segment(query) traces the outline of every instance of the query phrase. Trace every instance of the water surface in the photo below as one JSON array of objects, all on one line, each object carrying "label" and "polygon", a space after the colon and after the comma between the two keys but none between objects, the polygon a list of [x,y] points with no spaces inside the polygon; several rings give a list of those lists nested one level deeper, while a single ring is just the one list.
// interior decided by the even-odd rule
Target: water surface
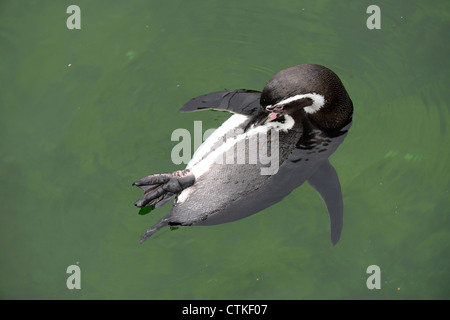
[{"label": "water surface", "polygon": [[[66,25],[68,1],[0,1],[0,299],[408,299],[450,299],[449,160],[449,58],[450,3],[446,1],[381,1],[381,30],[367,30],[367,8],[373,1],[142,1],[76,1],[81,9],[81,30],[68,30]],[[270,77],[281,69],[303,63],[315,63],[327,66],[339,74],[355,105],[353,126],[345,141],[330,159],[339,174],[344,197],[345,213],[342,238],[335,248],[330,243],[327,211],[318,194],[305,184],[278,204],[239,222],[210,227],[194,227],[175,230],[163,229],[141,246],[138,236],[171,210],[168,205],[141,217],[133,204],[141,195],[130,183],[150,173],[168,172],[184,168],[171,162],[170,153],[176,143],[169,140],[174,129],[185,128],[193,132],[194,120],[202,120],[204,129],[218,126],[229,116],[222,112],[177,113],[179,108],[192,97],[217,90],[241,88],[261,90]],[[81,269],[81,290],[66,289],[66,267],[77,264]],[[369,290],[366,286],[368,265],[378,265],[381,270],[381,290]]]}]

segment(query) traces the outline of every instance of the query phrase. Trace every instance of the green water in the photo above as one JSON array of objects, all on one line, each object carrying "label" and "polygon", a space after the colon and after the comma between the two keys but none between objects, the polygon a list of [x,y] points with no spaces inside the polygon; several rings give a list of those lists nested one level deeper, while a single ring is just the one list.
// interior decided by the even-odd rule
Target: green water
[{"label": "green water", "polygon": [[[427,299],[450,299],[449,142],[449,59],[450,1],[169,1],[25,1],[0,0],[0,299]],[[133,204],[142,193],[130,183],[148,174],[182,169],[171,162],[170,153],[176,143],[169,139],[177,127],[193,131],[193,120],[203,120],[203,129],[219,126],[228,116],[219,112],[177,113],[178,109],[191,98],[211,91],[240,88],[261,89],[276,71],[302,63],[318,63],[333,69],[343,81],[355,105],[354,123],[349,135],[330,160],[337,169],[343,189],[345,212],[343,235],[336,248],[330,244],[327,210],[319,197],[307,184],[297,189],[282,202],[242,221],[212,227],[166,228],[141,245],[139,235],[171,210],[169,205],[142,216]],[[381,30],[368,30],[366,8],[373,3],[381,7]],[[81,9],[81,30],[68,30],[66,7],[76,3]],[[67,266],[78,265],[81,270],[81,291],[66,288]],[[381,289],[368,290],[366,267],[377,264],[381,270]]]}]

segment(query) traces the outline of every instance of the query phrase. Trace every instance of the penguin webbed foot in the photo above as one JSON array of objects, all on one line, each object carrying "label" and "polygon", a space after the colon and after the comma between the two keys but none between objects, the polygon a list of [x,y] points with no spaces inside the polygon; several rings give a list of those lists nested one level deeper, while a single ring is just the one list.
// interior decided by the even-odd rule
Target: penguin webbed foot
[{"label": "penguin webbed foot", "polygon": [[145,177],[131,184],[140,188],[145,191],[143,195],[135,204],[136,207],[155,206],[164,200],[169,199],[186,188],[194,184],[195,178],[189,169],[177,171],[172,173],[156,174]]}]

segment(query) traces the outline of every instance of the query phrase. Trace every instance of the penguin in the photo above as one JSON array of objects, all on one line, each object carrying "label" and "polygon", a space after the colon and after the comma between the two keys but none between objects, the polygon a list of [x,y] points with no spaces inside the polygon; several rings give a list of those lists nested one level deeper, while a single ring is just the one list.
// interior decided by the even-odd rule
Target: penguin
[{"label": "penguin", "polygon": [[[180,112],[190,112],[209,109],[229,111],[232,116],[212,133],[195,152],[186,169],[174,172],[150,175],[132,183],[144,191],[142,197],[134,205],[138,207],[150,206],[155,209],[174,199],[171,212],[150,228],[140,238],[141,243],[165,226],[206,226],[226,223],[247,217],[279,202],[296,188],[307,182],[319,193],[327,208],[330,221],[331,241],[334,246],[339,241],[343,225],[343,204],[341,188],[337,172],[328,160],[347,135],[352,123],[353,104],[339,77],[331,70],[323,66],[314,64],[301,64],[278,72],[271,78],[261,92],[247,89],[227,90],[210,93],[191,99],[181,108]],[[268,173],[267,161],[248,161],[256,153],[266,151],[274,156],[274,170]],[[239,158],[236,150],[239,146],[245,157]],[[258,148],[250,147],[251,141],[257,141]]]}]

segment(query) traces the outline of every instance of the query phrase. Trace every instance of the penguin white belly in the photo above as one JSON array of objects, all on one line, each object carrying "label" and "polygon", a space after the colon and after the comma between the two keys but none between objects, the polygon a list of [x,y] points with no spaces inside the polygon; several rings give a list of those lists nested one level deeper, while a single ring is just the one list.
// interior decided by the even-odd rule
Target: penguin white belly
[{"label": "penguin white belly", "polygon": [[[190,221],[198,220],[224,208],[231,202],[246,195],[258,189],[270,176],[262,174],[262,167],[268,164],[257,161],[249,161],[251,157],[257,160],[254,154],[249,154],[256,152],[266,152],[270,148],[270,154],[277,153],[275,166],[280,166],[279,149],[273,150],[273,136],[277,137],[276,145],[278,149],[278,131],[286,132],[294,126],[295,122],[290,116],[286,115],[283,123],[276,121],[266,123],[242,132],[247,123],[248,117],[240,115],[234,115],[212,134],[198,150],[188,165],[195,178],[195,184],[180,193],[174,204],[172,216],[190,216]],[[259,142],[256,150],[248,146],[253,142]],[[235,147],[241,144],[244,155],[240,154]],[[271,139],[267,139],[267,133],[272,130]]]},{"label": "penguin white belly", "polygon": [[237,129],[241,127],[250,120],[250,116],[235,114],[227,120],[208,137],[200,146],[195,152],[192,158],[187,165],[186,169],[189,169],[200,162],[201,160],[219,146],[223,144],[225,137],[228,138],[234,137],[238,133],[239,133]]}]

